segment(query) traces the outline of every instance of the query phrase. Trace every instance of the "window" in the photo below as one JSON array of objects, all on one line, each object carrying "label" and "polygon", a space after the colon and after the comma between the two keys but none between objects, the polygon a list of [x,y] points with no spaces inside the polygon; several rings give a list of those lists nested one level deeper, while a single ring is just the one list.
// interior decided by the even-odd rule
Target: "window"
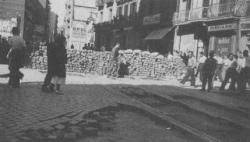
[{"label": "window", "polygon": [[109,12],[109,21],[112,20],[112,15],[113,17],[112,10],[113,9],[110,9]]},{"label": "window", "polygon": [[121,16],[122,14],[122,10],[123,10],[122,6],[121,6],[117,8],[117,16]]},{"label": "window", "polygon": [[151,15],[149,14],[153,14],[154,6],[154,1],[152,0],[150,2],[148,14]]},{"label": "window", "polygon": [[124,10],[124,16],[128,16],[128,5],[125,5]]},{"label": "window", "polygon": [[103,12],[100,12],[100,20],[99,18],[100,22],[103,22]]},{"label": "window", "polygon": [[199,0],[194,0],[193,3],[193,9],[200,8],[202,7],[203,1]]},{"label": "window", "polygon": [[130,4],[130,15],[135,15],[136,14],[137,4],[138,3],[134,2]]}]

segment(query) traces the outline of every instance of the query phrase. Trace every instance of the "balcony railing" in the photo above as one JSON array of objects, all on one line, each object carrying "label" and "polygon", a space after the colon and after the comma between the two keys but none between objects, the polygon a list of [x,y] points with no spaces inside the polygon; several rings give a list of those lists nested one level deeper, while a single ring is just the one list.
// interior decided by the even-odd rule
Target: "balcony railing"
[{"label": "balcony railing", "polygon": [[140,21],[138,15],[136,14],[129,16],[118,16],[113,18],[113,20],[101,23],[96,24],[96,28],[104,27],[108,27],[106,26],[111,27],[117,29],[128,27],[133,27],[138,26]]},{"label": "balcony railing", "polygon": [[236,16],[243,16],[235,14],[237,13],[236,5],[233,3],[227,3],[225,4],[214,4],[207,7],[203,7],[191,9],[192,10],[182,11],[174,13],[173,22],[176,26],[176,24],[180,24],[186,22],[192,21],[207,20],[213,19],[226,18]]}]

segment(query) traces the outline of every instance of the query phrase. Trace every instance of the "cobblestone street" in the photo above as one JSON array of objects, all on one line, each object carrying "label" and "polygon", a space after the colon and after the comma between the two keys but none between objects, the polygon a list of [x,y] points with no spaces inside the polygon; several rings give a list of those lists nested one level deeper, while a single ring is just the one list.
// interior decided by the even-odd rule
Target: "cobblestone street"
[{"label": "cobblestone street", "polygon": [[[67,85],[63,87],[64,95],[58,95],[51,93],[41,93],[41,86],[44,74],[36,70],[24,69],[22,71],[25,75],[20,89],[14,89],[7,87],[7,78],[0,78],[0,93],[0,140],[8,139],[14,142],[18,142],[16,137],[22,135],[24,131],[31,130],[37,130],[42,129],[48,131],[56,129],[63,129],[63,123],[75,124],[83,119],[81,118],[90,112],[107,107],[111,106],[115,107],[119,104],[123,104],[143,109],[160,118],[169,122],[170,124],[167,128],[173,124],[177,127],[188,132],[191,136],[183,137],[182,133],[178,130],[173,129],[173,132],[167,134],[164,140],[175,141],[194,141],[198,140],[192,136],[196,136],[206,141],[217,141],[215,140],[230,141],[239,140],[240,137],[247,136],[246,132],[250,128],[249,115],[250,108],[249,103],[250,97],[246,94],[238,95],[230,93],[227,95],[216,92],[210,93],[201,93],[195,88],[179,87],[178,81],[161,81],[123,78],[125,79],[110,79],[105,77],[90,75],[80,76],[72,73],[67,76]],[[149,121],[139,116],[131,117],[131,120],[127,120],[127,115],[134,114],[130,112],[126,113],[120,112],[117,116],[124,117],[117,120],[117,134],[101,133],[102,138],[79,140],[80,141],[107,141],[109,136],[118,141],[122,141],[122,136],[130,135],[129,131],[119,132],[119,131],[132,129],[136,125],[140,126],[142,124],[124,125],[123,123],[130,123],[140,118],[150,125],[137,129],[146,129],[142,134],[138,133],[137,138],[133,141],[146,141],[138,137],[147,133],[146,127],[153,127]],[[241,135],[237,135],[225,136],[219,133],[218,132],[222,130],[233,133],[238,130],[241,131]],[[1,66],[1,73],[8,73],[6,66]],[[155,128],[156,133],[162,134],[162,128]],[[123,141],[132,141],[131,137],[123,139]],[[200,121],[206,121],[206,124],[203,122],[199,125]],[[208,131],[208,129],[215,130],[215,132]],[[187,111],[182,114],[183,109]],[[192,123],[191,121],[189,117],[193,118]],[[114,136],[122,134],[120,137]],[[172,103],[177,104],[175,107]],[[212,119],[220,119],[215,121]],[[160,97],[153,97],[155,95]],[[127,126],[130,128],[123,128]],[[154,137],[161,137],[159,135]],[[216,124],[219,120],[220,123]],[[153,139],[152,137],[147,140]],[[185,118],[184,120],[179,118]]]}]

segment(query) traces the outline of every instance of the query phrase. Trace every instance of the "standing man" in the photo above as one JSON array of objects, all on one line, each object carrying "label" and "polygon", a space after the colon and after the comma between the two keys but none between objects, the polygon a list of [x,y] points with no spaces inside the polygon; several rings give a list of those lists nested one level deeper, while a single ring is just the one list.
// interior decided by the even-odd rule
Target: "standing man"
[{"label": "standing man", "polygon": [[19,35],[19,29],[16,27],[15,26],[12,30],[13,38],[12,36],[9,40],[9,44],[11,48],[7,55],[7,57],[9,60],[9,68],[10,72],[9,77],[9,83],[8,83],[11,87],[15,88],[19,88],[20,86],[20,80],[23,76],[23,74],[18,70],[24,66],[24,50],[26,46],[25,41]]},{"label": "standing man", "polygon": [[217,53],[214,58],[215,60],[216,58],[217,62],[215,73],[213,81],[214,79],[215,81],[218,76],[219,81],[222,82],[223,80],[223,74],[222,76],[223,68],[223,58],[222,58],[220,53]]},{"label": "standing man", "polygon": [[203,67],[201,72],[203,77],[202,83],[202,87],[201,91],[205,91],[206,89],[206,85],[208,82],[208,87],[207,91],[210,92],[212,88],[212,83],[216,68],[217,62],[215,58],[214,57],[214,53],[212,50],[209,54],[209,58],[207,59],[206,60]]},{"label": "standing man", "polygon": [[118,61],[120,47],[120,43],[118,42],[117,42],[112,50],[112,67],[110,73],[110,77],[112,74],[113,77],[117,77],[118,75],[118,66],[119,68]]},{"label": "standing man", "polygon": [[200,57],[198,61],[198,67],[196,75],[197,77],[199,73],[200,80],[202,83],[203,77],[202,71],[205,63],[205,62],[207,59],[205,55],[204,56],[204,52],[200,52]]},{"label": "standing man", "polygon": [[187,57],[189,57],[187,65],[187,70],[186,74],[181,82],[183,84],[185,84],[189,79],[191,76],[191,86],[195,86],[195,74],[196,60],[194,56],[192,51],[189,51],[189,56]]},{"label": "standing man", "polygon": [[244,92],[246,89],[247,82],[249,81],[250,77],[250,59],[248,50],[244,50],[246,51],[243,51],[244,62],[242,66],[242,68],[240,72],[240,76],[239,87],[239,91]]}]

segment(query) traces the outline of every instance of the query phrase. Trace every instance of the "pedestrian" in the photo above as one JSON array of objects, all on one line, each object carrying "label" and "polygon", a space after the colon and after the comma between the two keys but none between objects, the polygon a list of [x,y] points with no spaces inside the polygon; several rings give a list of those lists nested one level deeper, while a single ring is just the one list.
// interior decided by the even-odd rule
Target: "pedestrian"
[{"label": "pedestrian", "polygon": [[217,80],[217,76],[219,80],[221,83],[223,80],[223,74],[222,76],[223,68],[223,58],[222,58],[220,53],[215,54],[215,57],[214,57],[217,61],[216,69],[215,72],[214,79],[212,80]]},{"label": "pedestrian", "polygon": [[250,78],[250,59],[248,50],[245,50],[244,52],[243,50],[244,62],[242,66],[242,68],[240,72],[239,86],[239,90],[240,92],[244,92],[246,89],[247,82],[249,82]]},{"label": "pedestrian", "polygon": [[119,66],[118,62],[119,60],[118,59],[119,57],[120,43],[118,42],[117,41],[113,49],[112,50],[112,63],[111,67],[112,65],[109,76],[117,77],[118,75],[118,70]]},{"label": "pedestrian", "polygon": [[196,60],[194,56],[192,51],[189,51],[189,53],[187,67],[186,73],[184,77],[181,82],[183,84],[185,84],[189,79],[191,76],[191,86],[195,86],[195,74]]},{"label": "pedestrian", "polygon": [[201,83],[203,79],[202,69],[203,71],[203,67],[205,63],[205,62],[207,59],[207,58],[204,54],[204,52],[200,52],[200,57],[198,61],[198,68],[196,74],[196,78],[199,74],[199,76]]},{"label": "pedestrian", "polygon": [[188,56],[185,52],[181,52],[180,55],[181,59],[182,57],[183,63],[187,66],[188,65],[188,61],[189,57]]},{"label": "pedestrian", "polygon": [[11,48],[8,53],[7,56],[7,57],[9,61],[9,69],[10,71],[9,76],[9,80],[8,84],[12,87],[15,88],[19,88],[20,86],[20,79],[23,78],[24,75],[18,70],[24,66],[24,50],[26,46],[25,42],[19,35],[19,29],[16,27],[15,26],[12,30],[13,38],[12,36],[9,40],[9,44]]},{"label": "pedestrian", "polygon": [[74,45],[72,43],[71,45],[71,49],[74,49]]},{"label": "pedestrian", "polygon": [[206,84],[208,84],[208,88],[207,91],[210,92],[213,86],[212,87],[213,83],[213,79],[215,72],[217,64],[217,60],[214,57],[214,51],[211,51],[209,54],[209,58],[207,59],[206,60],[203,67],[201,71],[202,77],[203,75],[202,83],[202,87],[201,91],[205,91],[206,89]]},{"label": "pedestrian", "polygon": [[230,62],[231,60],[231,64],[230,64],[228,69],[226,71],[225,77],[221,85],[220,89],[221,91],[225,90],[225,87],[226,85],[229,81],[231,78],[230,87],[229,85],[229,90],[234,91],[235,91],[236,87],[235,86],[239,77],[239,75],[237,71],[238,63],[238,56],[236,55],[230,54],[229,57]]},{"label": "pedestrian", "polygon": [[231,53],[227,55],[224,54],[223,58],[223,62],[222,75],[223,81],[225,78],[227,69],[229,68],[233,61],[234,60],[230,60],[230,56],[232,56],[233,59],[233,54]]},{"label": "pedestrian", "polygon": [[54,68],[57,65],[55,65],[54,54],[57,51],[53,51],[55,48],[55,44],[54,37],[53,37],[48,41],[47,46],[47,73],[42,86],[42,91],[45,92],[52,92],[54,91],[54,87],[55,85],[51,82],[52,80]]},{"label": "pedestrian", "polygon": [[121,53],[119,58],[119,62],[118,77],[120,78],[124,78],[125,75],[129,75],[129,70],[128,72],[129,69],[128,68],[130,64],[128,63],[123,53]]},{"label": "pedestrian", "polygon": [[102,47],[101,45],[100,51],[105,52],[106,50],[106,46],[104,44]]},{"label": "pedestrian", "polygon": [[66,39],[63,35],[63,33],[59,33],[61,34],[56,35],[55,42],[55,47],[53,49],[53,61],[54,65],[52,73],[52,82],[55,86],[55,92],[60,95],[64,94],[63,93],[61,90],[61,85],[65,84],[66,76],[66,66],[65,66],[67,62],[67,54],[65,46],[66,44]]}]

